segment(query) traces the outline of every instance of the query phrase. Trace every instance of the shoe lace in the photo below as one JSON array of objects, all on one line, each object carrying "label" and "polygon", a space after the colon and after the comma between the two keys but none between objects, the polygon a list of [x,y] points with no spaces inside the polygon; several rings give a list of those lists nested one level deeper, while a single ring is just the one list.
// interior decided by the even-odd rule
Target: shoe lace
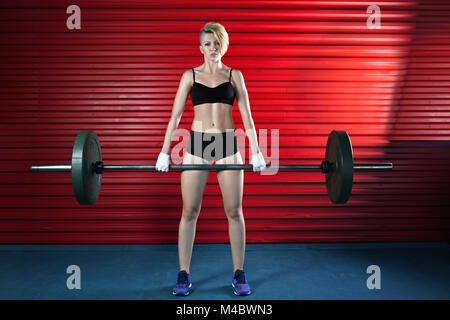
[{"label": "shoe lace", "polygon": [[235,278],[237,282],[237,283],[242,284],[246,283],[245,282],[245,273],[242,271],[237,271],[235,274]]},{"label": "shoe lace", "polygon": [[183,284],[187,283],[188,277],[187,278],[187,273],[185,272],[180,272],[179,274],[178,272],[177,283],[178,284]]}]

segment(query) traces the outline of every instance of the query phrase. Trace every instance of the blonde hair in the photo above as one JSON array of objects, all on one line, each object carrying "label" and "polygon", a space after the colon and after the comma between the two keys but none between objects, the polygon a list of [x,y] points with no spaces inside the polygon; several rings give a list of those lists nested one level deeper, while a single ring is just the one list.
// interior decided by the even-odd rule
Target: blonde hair
[{"label": "blonde hair", "polygon": [[207,22],[203,27],[200,32],[200,38],[199,36],[200,44],[201,44],[202,37],[207,33],[214,34],[215,36],[218,40],[220,44],[220,50],[221,56],[224,56],[228,48],[229,44],[229,39],[227,31],[226,31],[224,26],[219,23],[211,22]]}]

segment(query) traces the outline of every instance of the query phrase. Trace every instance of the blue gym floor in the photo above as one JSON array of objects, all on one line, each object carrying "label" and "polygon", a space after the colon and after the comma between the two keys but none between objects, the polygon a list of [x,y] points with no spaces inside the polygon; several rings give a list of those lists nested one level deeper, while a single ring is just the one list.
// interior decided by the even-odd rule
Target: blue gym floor
[{"label": "blue gym floor", "polygon": [[[223,244],[195,244],[193,253],[191,271],[194,289],[189,297],[175,297],[170,293],[178,271],[177,245],[0,245],[0,299],[181,299],[210,300],[311,299],[450,299],[450,247],[448,243],[425,243],[352,243],[330,244],[269,244],[247,245],[245,269],[254,294],[247,297],[236,297],[232,292],[231,284],[232,268],[230,246]],[[81,290],[69,290],[65,284],[69,275],[65,271],[69,265],[78,265],[81,270]],[[369,265],[379,265],[381,273],[381,289],[368,290],[366,281],[369,276],[366,272]]]}]

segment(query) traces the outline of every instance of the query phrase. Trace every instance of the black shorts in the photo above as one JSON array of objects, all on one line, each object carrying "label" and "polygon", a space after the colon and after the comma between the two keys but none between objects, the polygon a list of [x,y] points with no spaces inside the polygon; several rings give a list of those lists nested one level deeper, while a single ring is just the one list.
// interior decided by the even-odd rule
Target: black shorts
[{"label": "black shorts", "polygon": [[209,161],[213,160],[216,161],[235,154],[238,152],[238,148],[235,131],[227,131],[219,133],[209,133],[193,131],[190,131],[190,136],[186,151],[191,154],[202,158]]}]

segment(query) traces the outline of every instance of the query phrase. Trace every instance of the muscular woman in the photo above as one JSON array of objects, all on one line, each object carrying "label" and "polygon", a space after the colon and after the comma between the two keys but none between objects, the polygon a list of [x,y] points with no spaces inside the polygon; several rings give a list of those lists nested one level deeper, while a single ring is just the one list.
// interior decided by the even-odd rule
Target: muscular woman
[{"label": "muscular woman", "polygon": [[[194,118],[191,129],[188,145],[183,157],[183,164],[210,164],[212,159],[217,164],[244,164],[237,145],[232,117],[232,108],[235,98],[242,117],[252,154],[251,162],[255,173],[263,170],[266,165],[258,146],[256,131],[251,114],[248,95],[242,73],[223,64],[221,60],[228,48],[228,35],[224,27],[218,23],[206,23],[200,33],[200,51],[203,55],[204,63],[183,73],[174,101],[171,117],[166,130],[164,142],[156,164],[156,170],[166,172],[168,171],[170,160],[169,156],[171,140],[180,121],[189,93],[194,107]],[[173,291],[173,295],[189,295],[191,286],[190,265],[197,221],[201,207],[203,193],[209,174],[209,170],[187,170],[181,172],[181,184],[183,207],[178,236],[179,272]],[[247,295],[252,292],[246,279],[244,269],[245,245],[245,225],[242,208],[243,184],[243,170],[221,170],[216,172],[229,225],[229,234],[233,265],[233,276],[232,285],[235,295]]]}]

